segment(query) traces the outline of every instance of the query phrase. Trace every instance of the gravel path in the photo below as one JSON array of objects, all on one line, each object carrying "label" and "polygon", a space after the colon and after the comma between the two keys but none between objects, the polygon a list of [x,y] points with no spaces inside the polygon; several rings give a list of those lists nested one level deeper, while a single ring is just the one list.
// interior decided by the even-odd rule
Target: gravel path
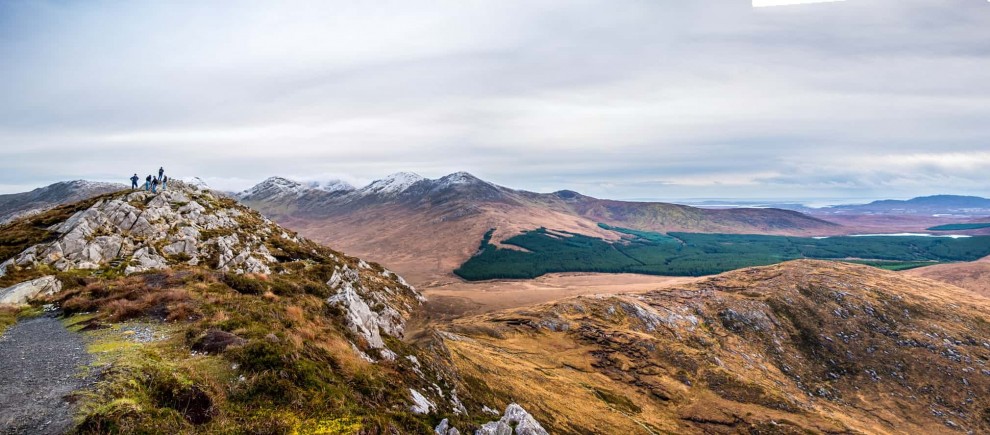
[{"label": "gravel path", "polygon": [[79,368],[91,361],[81,337],[65,329],[59,320],[51,316],[44,316],[19,322],[0,336],[0,434],[60,434],[72,427],[73,405],[66,400],[67,395],[85,385],[87,381],[79,376]]}]

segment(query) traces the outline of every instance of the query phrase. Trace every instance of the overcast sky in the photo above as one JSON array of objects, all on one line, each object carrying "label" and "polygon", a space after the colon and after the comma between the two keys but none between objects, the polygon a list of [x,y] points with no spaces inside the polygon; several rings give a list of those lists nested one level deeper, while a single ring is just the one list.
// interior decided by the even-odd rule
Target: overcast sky
[{"label": "overcast sky", "polygon": [[174,176],[200,176],[219,189],[241,190],[273,174],[302,179],[341,177],[358,185],[395,171],[411,171],[433,178],[462,169],[499,184],[541,192],[567,188],[606,198],[899,198],[935,193],[990,194],[990,3],[985,0],[862,0],[753,9],[749,0],[367,1],[270,2],[0,1],[0,192],[22,191],[64,179],[126,180],[135,170],[143,176],[163,165]]}]

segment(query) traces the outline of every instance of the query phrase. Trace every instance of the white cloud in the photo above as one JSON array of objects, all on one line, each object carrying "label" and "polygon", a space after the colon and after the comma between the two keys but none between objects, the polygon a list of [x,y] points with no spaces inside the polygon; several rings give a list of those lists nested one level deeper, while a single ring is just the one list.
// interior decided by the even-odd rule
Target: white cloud
[{"label": "white cloud", "polygon": [[983,72],[990,70],[990,11],[983,2],[908,0],[849,1],[839,7],[800,7],[755,11],[744,2],[660,0],[630,1],[621,9],[604,0],[549,1],[445,2],[429,3],[243,2],[233,11],[219,3],[0,3],[0,149],[0,191],[72,178],[115,179],[166,165],[176,176],[199,176],[236,190],[275,174],[310,180],[335,175],[362,182],[402,169],[433,177],[463,169],[513,187],[541,190],[567,188],[615,197],[899,195],[930,190],[990,194],[980,155],[990,138],[990,87]]},{"label": "white cloud", "polygon": [[844,0],[752,0],[753,7],[763,7],[780,6],[799,5],[821,3],[828,3],[846,1]]}]

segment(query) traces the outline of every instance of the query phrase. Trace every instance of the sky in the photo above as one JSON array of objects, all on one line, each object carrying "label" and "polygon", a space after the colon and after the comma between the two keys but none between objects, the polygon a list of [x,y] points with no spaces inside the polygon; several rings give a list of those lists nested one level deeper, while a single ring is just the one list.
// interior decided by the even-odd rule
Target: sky
[{"label": "sky", "polygon": [[305,180],[340,178],[359,186],[393,172],[409,171],[433,178],[461,170],[509,187],[545,192],[567,188],[598,197],[620,199],[733,198],[756,199],[904,198],[935,193],[990,195],[990,3],[985,0],[858,0],[757,8],[748,0],[544,0],[318,1],[175,1],[0,1],[0,193],[19,192],[66,179],[125,181],[135,171],[143,176],[163,165],[173,177],[199,176],[220,190],[241,190],[274,175]]}]

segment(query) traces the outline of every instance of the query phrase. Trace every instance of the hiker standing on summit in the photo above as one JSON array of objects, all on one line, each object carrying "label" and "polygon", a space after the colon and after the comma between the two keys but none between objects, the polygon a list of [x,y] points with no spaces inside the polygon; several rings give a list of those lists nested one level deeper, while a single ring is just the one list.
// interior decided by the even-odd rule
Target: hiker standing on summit
[{"label": "hiker standing on summit", "polygon": [[152,175],[148,175],[146,178],[145,189],[145,191],[149,191],[151,189],[152,177],[153,179]]},{"label": "hiker standing on summit", "polygon": [[161,166],[158,172],[158,180],[161,181],[163,180],[164,174],[164,170]]},{"label": "hiker standing on summit", "polygon": [[139,178],[137,174],[135,173],[130,179],[132,183],[131,184],[131,188],[135,190],[138,189],[138,184]]},{"label": "hiker standing on summit", "polygon": [[166,176],[162,176],[161,179],[161,184],[163,192],[165,190],[166,190],[168,179],[168,177]]}]

